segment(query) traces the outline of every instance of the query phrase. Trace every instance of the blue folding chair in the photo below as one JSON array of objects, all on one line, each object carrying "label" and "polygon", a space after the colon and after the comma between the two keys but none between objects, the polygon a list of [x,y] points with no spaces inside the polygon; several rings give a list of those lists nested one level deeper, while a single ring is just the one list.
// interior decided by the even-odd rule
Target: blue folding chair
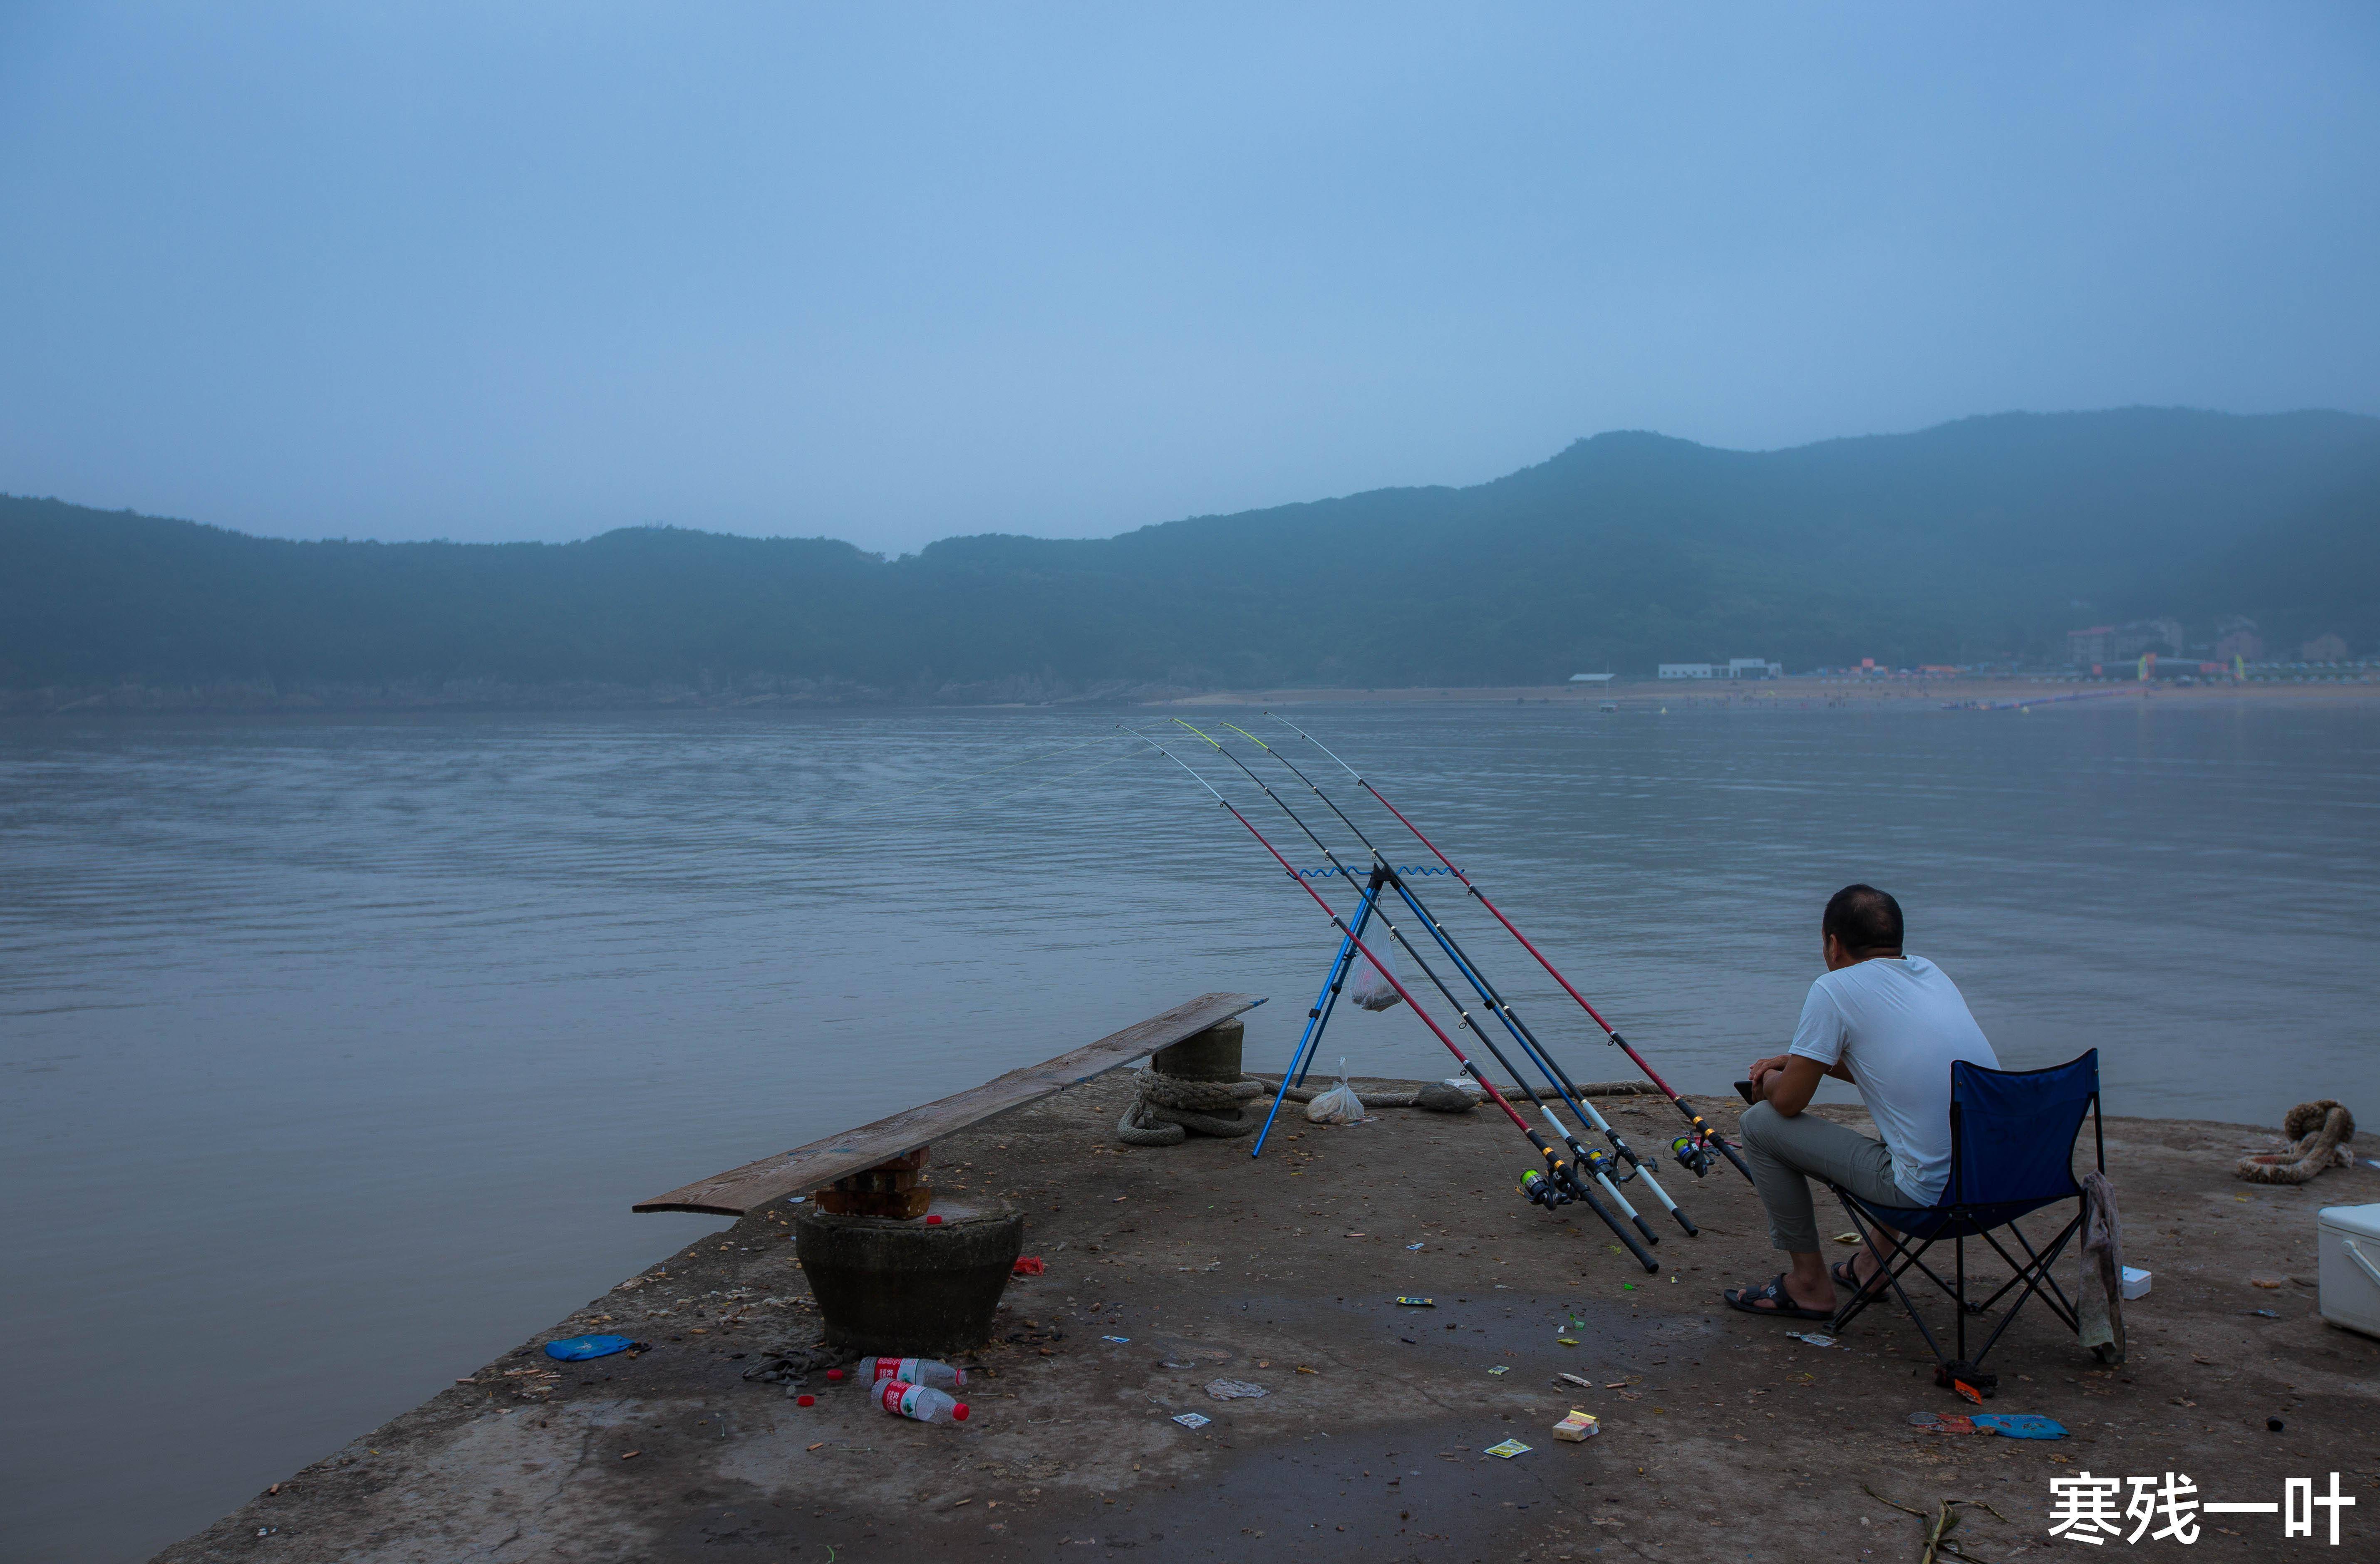
[{"label": "blue folding chair", "polygon": [[[2091,1119],[2097,1168],[2106,1171],[2095,1049],[2065,1064],[2031,1072],[2004,1072],[1961,1061],[1951,1066],[1952,1165],[1939,1204],[1921,1208],[1879,1206],[1833,1185],[1862,1238],[1884,1256],[1887,1279],[1947,1376],[1990,1381],[1978,1366],[2029,1299],[2036,1297],[2069,1328],[2081,1333],[2076,1304],[2059,1287],[2050,1269],[2081,1228],[2082,1192],[2070,1165],[2084,1115]],[[1949,1298],[1956,1315],[1955,1356],[1947,1356],[1901,1282],[1914,1269]],[[2015,1275],[1985,1300],[1968,1300],[1965,1242],[1979,1236],[2014,1269]],[[2074,1214],[2047,1243],[2037,1247],[2016,1224],[2021,1218],[2067,1200],[2076,1202]],[[2013,1289],[2022,1291],[1971,1359],[1967,1350],[1967,1315],[1986,1313]],[[1882,1295],[1870,1282],[1837,1312],[1829,1328],[1839,1332]],[[1955,1246],[1954,1276],[1947,1279],[1925,1262],[1928,1250],[1945,1239]],[[2001,1229],[2023,1254],[2022,1261],[2000,1241]]]}]

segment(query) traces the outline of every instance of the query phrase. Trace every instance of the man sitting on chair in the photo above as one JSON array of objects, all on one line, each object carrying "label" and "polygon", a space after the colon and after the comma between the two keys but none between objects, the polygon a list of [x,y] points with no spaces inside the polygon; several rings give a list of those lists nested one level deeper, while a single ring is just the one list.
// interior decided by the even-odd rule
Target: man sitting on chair
[{"label": "man sitting on chair", "polygon": [[[1947,1183],[1951,1151],[1950,1065],[1959,1060],[1998,1069],[1994,1051],[1950,978],[1924,958],[1902,955],[1903,917],[1895,898],[1866,884],[1852,884],[1831,897],[1821,922],[1825,974],[1812,984],[1789,1053],[1755,1061],[1748,1073],[1757,1101],[1742,1114],[1740,1129],[1757,1191],[1767,1209],[1772,1246],[1789,1255],[1791,1268],[1765,1286],[1727,1290],[1725,1302],[1742,1311],[1804,1319],[1831,1317],[1836,1309],[1835,1287],[1876,1287],[1879,1262],[1866,1247],[1829,1271],[1824,1263],[1809,1178],[1817,1177],[1876,1205],[1921,1208],[1935,1204]],[[1856,1085],[1883,1142],[1804,1111],[1827,1074]]]}]

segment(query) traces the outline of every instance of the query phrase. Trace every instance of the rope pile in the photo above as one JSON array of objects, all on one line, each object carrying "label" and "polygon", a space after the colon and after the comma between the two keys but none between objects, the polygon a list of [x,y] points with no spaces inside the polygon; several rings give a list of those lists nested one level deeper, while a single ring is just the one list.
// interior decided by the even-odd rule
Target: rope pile
[{"label": "rope pile", "polygon": [[[1261,1121],[1257,1116],[1239,1116],[1239,1106],[1272,1093],[1279,1084],[1244,1073],[1236,1082],[1180,1080],[1143,1067],[1134,1074],[1135,1097],[1117,1124],[1118,1138],[1125,1144],[1143,1146],[1168,1146],[1181,1144],[1192,1133],[1219,1137],[1236,1137],[1253,1133]],[[1422,1088],[1358,1093],[1366,1109],[1415,1106]],[[1330,1087],[1326,1086],[1292,1086],[1286,1094],[1290,1101],[1305,1103]]]},{"label": "rope pile", "polygon": [[2304,1184],[2327,1169],[2351,1167],[2354,1159],[2345,1147],[2354,1134],[2354,1121],[2349,1110],[2334,1099],[2322,1099],[2292,1107],[2285,1118],[2283,1130],[2290,1144],[2279,1151],[2242,1157],[2235,1166],[2235,1176],[2248,1182],[2289,1185]]}]

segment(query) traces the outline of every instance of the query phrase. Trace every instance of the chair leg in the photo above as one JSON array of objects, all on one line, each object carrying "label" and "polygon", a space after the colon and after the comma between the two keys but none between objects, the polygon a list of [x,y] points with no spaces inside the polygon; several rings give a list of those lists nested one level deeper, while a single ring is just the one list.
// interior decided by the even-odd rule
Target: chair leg
[{"label": "chair leg", "polygon": [[1964,1239],[1963,1234],[1954,1240],[1956,1257],[1957,1288],[1953,1298],[1959,1360],[1967,1361],[1966,1338],[1966,1322],[1969,1310],[1965,1292]]},{"label": "chair leg", "polygon": [[[1938,1364],[1950,1363],[1901,1283],[1901,1279],[1912,1266],[1938,1288],[1949,1291],[1948,1285],[1923,1262],[1923,1255],[1932,1243],[1898,1235],[1887,1236],[1880,1224],[1870,1225],[1850,1196],[1839,1188],[1835,1191],[1864,1244],[1885,1250],[1882,1275]],[[1838,1333],[1875,1301],[1864,1289],[1855,1289],[1851,1302],[1838,1310],[1828,1328]]]},{"label": "chair leg", "polygon": [[1974,1360],[1979,1364],[2015,1318],[2027,1298],[2041,1297],[2043,1303],[2066,1328],[2080,1332],[2079,1314],[2067,1304],[2049,1270],[2080,1227],[2082,1218],[2078,1215],[2036,1255],[2021,1232],[2017,1233],[2033,1263],[2019,1267],[2019,1275],[2010,1285],[2022,1284],[2023,1291],[2003,1315]]}]

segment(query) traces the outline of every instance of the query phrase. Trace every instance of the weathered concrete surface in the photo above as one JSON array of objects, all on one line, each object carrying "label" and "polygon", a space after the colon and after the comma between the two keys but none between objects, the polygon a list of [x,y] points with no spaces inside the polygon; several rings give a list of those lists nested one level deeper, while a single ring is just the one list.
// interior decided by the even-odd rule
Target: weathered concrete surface
[{"label": "weathered concrete surface", "polygon": [[[2380,1174],[2362,1166],[2298,1190],[2244,1186],[2228,1170],[2252,1128],[2159,1121],[2111,1121],[2109,1141],[2133,1262],[2155,1271],[2153,1295],[2131,1307],[2131,1364],[2104,1371],[2032,1309],[1993,1354],[2004,1388],[1992,1411],[2048,1412],[2077,1436],[2057,1444],[1925,1435],[1907,1425],[1912,1410],[1954,1411],[1905,1319],[1873,1310],[1839,1349],[1815,1350],[1717,1303],[1718,1287],[1775,1274],[1750,1188],[1730,1170],[1670,1182],[1706,1231],[1663,1241],[1664,1275],[1645,1277],[1581,1211],[1550,1216],[1512,1194],[1525,1148],[1500,1118],[1394,1112],[1352,1129],[1303,1126],[1252,1164],[1243,1140],[1128,1151],[1108,1138],[1130,1083],[1115,1078],[1067,1092],[936,1147],[944,1189],[1010,1198],[1033,1214],[1026,1247],[1050,1272],[1011,1289],[1004,1343],[982,1353],[967,1425],[907,1425],[817,1379],[814,1409],[738,1376],[768,1344],[816,1336],[785,1222],[772,1212],[698,1243],[556,1325],[552,1336],[609,1327],[657,1343],[645,1356],[555,1365],[528,1345],[158,1557],[174,1564],[236,1558],[341,1561],[834,1559],[1178,1557],[1201,1559],[1914,1559],[1922,1525],[1862,1489],[1929,1511],[1946,1497],[1987,1499],[2008,1521],[1975,1512],[1961,1534],[1986,1559],[2057,1546],[2044,1533],[2051,1475],[2192,1473],[2205,1497],[2277,1501],[2284,1478],[2338,1472],[2360,1501],[2332,1558],[2380,1558],[2380,1343],[2322,1325],[2311,1289],[2316,1206],[2380,1201]],[[2283,1541],[2276,1516],[2210,1516],[2197,1546],[2214,1558],[2294,1558],[2325,1539]],[[1668,1105],[1638,1097],[1609,1105],[1623,1134],[1648,1151],[1673,1133]],[[1572,1404],[1598,1413],[1606,1431],[1585,1446],[1557,1444],[1547,1428]],[[1217,1401],[1200,1388],[1219,1375],[1268,1387],[1264,1400]],[[1536,1448],[1510,1462],[1479,1452],[1514,1435]],[[1433,1295],[1434,1310],[1396,1309],[1395,1293]],[[1194,1409],[1214,1421],[1195,1434],[1169,1420]],[[1559,1370],[1591,1377],[1591,1393],[1552,1380]]]}]

